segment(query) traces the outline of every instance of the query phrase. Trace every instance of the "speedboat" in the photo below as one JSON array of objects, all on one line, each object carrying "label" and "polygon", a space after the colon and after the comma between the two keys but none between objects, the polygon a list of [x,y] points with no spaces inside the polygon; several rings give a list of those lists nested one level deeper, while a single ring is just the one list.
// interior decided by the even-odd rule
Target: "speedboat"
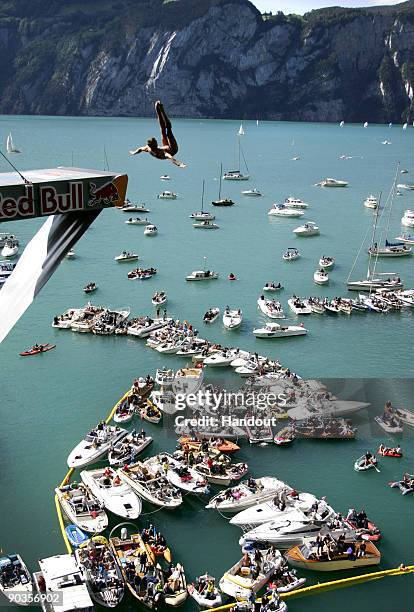
[{"label": "speedboat", "polygon": [[395,239],[404,243],[410,244],[414,244],[414,234],[409,234],[403,233],[395,238]]},{"label": "speedboat", "polygon": [[164,474],[169,482],[178,489],[180,489],[186,493],[199,494],[206,495],[209,491],[206,479],[200,476],[198,472],[181,461],[169,453],[164,452],[145,460],[143,464],[147,466],[161,474]]},{"label": "speedboat", "polygon": [[225,463],[221,461],[215,461],[214,459],[210,462],[201,462],[196,464],[194,468],[200,475],[206,478],[211,484],[215,484],[223,486],[229,486],[232,481],[240,480],[248,471],[248,465],[245,463],[238,463],[234,464],[230,463]]},{"label": "speedboat", "polygon": [[414,227],[414,210],[405,210],[403,217],[401,219],[401,225],[408,227]]},{"label": "speedboat", "polygon": [[262,313],[266,316],[272,319],[279,319],[284,318],[284,314],[283,309],[280,303],[273,300],[266,299],[263,295],[257,301],[258,306]]},{"label": "speedboat", "polygon": [[272,208],[268,211],[268,215],[273,216],[281,217],[296,218],[304,216],[304,211],[298,209],[292,208],[282,204],[274,204]]},{"label": "speedboat", "polygon": [[85,285],[83,289],[85,293],[91,293],[97,290],[98,286],[95,282],[91,282],[86,285]]},{"label": "speedboat", "polygon": [[85,470],[80,473],[81,478],[84,483],[107,510],[118,516],[127,519],[137,519],[141,513],[142,509],[142,504],[141,499],[137,497],[129,485],[121,480],[118,474],[110,467],[91,470]]},{"label": "speedboat", "polygon": [[288,304],[291,310],[296,314],[302,315],[311,314],[312,310],[310,306],[304,302],[299,298],[295,296],[294,296],[288,300]]},{"label": "speedboat", "polygon": [[68,457],[67,461],[68,467],[82,467],[94,462],[108,452],[113,445],[127,435],[128,431],[117,426],[110,426],[102,422],[88,433],[85,437],[71,452]]},{"label": "speedboat", "polygon": [[31,576],[23,560],[19,554],[14,554],[6,555],[2,554],[0,557],[0,590],[12,605],[29,605],[31,603],[31,598],[33,587]]},{"label": "speedboat", "polygon": [[194,228],[203,229],[219,229],[219,226],[211,221],[212,220],[201,220],[194,223],[193,222],[193,226]]},{"label": "speedboat", "polygon": [[319,269],[315,271],[313,276],[314,280],[315,283],[321,285],[327,284],[329,281],[329,276],[327,272],[323,269]]},{"label": "speedboat", "polygon": [[392,142],[386,139],[387,140],[382,141],[381,144],[386,145],[391,145],[392,143]]},{"label": "speedboat", "polygon": [[258,328],[253,330],[253,334],[258,338],[280,338],[294,336],[306,335],[308,331],[305,327],[301,325],[297,326],[284,326],[274,322],[270,322],[265,324],[265,328]]},{"label": "speedboat", "polygon": [[62,314],[54,317],[52,327],[59,329],[69,329],[74,321],[78,318],[84,309],[77,309],[71,308],[67,310]]},{"label": "speedboat", "polygon": [[[223,592],[232,597],[246,599],[250,597],[252,592],[255,593],[264,587],[270,578],[283,564],[284,560],[280,552],[272,547],[265,550],[261,550],[260,561],[255,561],[254,556],[255,550],[253,549],[250,554],[246,552],[244,556],[224,574],[219,583],[220,588]],[[247,554],[250,558],[249,564],[246,568],[244,561]]]},{"label": "speedboat", "polygon": [[3,232],[0,232],[0,248],[3,248],[7,242],[11,242],[10,241],[19,243],[19,241],[15,235]]},{"label": "speedboat", "polygon": [[378,198],[372,195],[370,195],[365,199],[363,203],[366,208],[375,209],[379,208],[378,207]]},{"label": "speedboat", "polygon": [[237,355],[235,350],[229,350],[223,349],[225,350],[218,351],[210,355],[204,359],[204,365],[212,367],[221,367],[230,366],[232,362],[236,357]]},{"label": "speedboat", "polygon": [[146,218],[141,218],[139,217],[133,218],[132,217],[125,221],[126,224],[141,225],[147,225],[149,224],[149,220]]},{"label": "speedboat", "polygon": [[[358,546],[353,538],[351,541],[346,539],[342,546],[343,552],[334,552],[318,554],[317,544],[314,538],[306,538],[303,543],[292,548],[286,553],[286,557],[289,564],[293,566],[308,570],[321,571],[331,571],[344,570],[375,565],[379,564],[381,560],[381,554],[372,541],[364,541],[364,554],[360,555],[354,554],[357,550]],[[350,553],[346,552],[350,549]]]},{"label": "speedboat", "polygon": [[108,518],[101,503],[84,483],[72,483],[58,487],[55,490],[57,497],[62,509],[70,521],[76,525],[82,530],[89,533],[101,533],[108,525]]},{"label": "speedboat", "polygon": [[241,309],[230,309],[227,306],[223,314],[223,324],[225,328],[230,330],[239,328],[242,322],[243,314]]},{"label": "speedboat", "polygon": [[251,478],[242,482],[234,487],[221,492],[211,498],[206,506],[207,509],[216,509],[221,512],[239,512],[243,510],[272,499],[281,491],[287,488],[285,483],[273,477],[263,477],[255,479]]},{"label": "speedboat", "polygon": [[216,272],[208,270],[203,270],[205,271],[193,271],[190,275],[186,276],[186,281],[203,281],[207,280],[218,279],[219,275]]},{"label": "speedboat", "polygon": [[126,482],[141,498],[157,506],[169,509],[173,509],[182,504],[182,496],[179,490],[168,481],[166,477],[151,466],[147,464],[137,461],[134,465],[126,465],[118,469],[117,472],[122,480]]},{"label": "speedboat", "polygon": [[12,258],[16,256],[18,252],[19,248],[19,242],[15,240],[8,240],[4,245],[1,252],[1,256],[7,258]]},{"label": "speedboat", "polygon": [[74,555],[68,554],[57,555],[39,560],[40,572],[35,572],[34,576],[35,580],[35,587],[44,612],[71,612],[75,610],[80,610],[83,612],[93,612],[94,608],[93,602],[89,594],[84,573],[79,566]]},{"label": "speedboat", "polygon": [[160,198],[158,199],[167,199],[174,200],[178,197],[176,193],[169,191],[164,191],[156,197]]},{"label": "speedboat", "polygon": [[306,209],[310,206],[302,200],[301,199],[290,196],[289,197],[285,199],[284,203],[287,207],[291,208],[302,209]]},{"label": "speedboat", "polygon": [[280,281],[277,285],[273,282],[267,282],[263,288],[262,287],[262,291],[267,292],[274,292],[279,291],[284,288],[283,287],[280,283]]},{"label": "speedboat", "polygon": [[126,423],[132,420],[136,412],[136,408],[135,404],[131,401],[129,397],[117,404],[117,406],[113,418],[114,422],[119,423]]},{"label": "speedboat", "polygon": [[112,549],[111,549],[107,540],[101,536],[93,536],[88,544],[80,546],[75,552],[75,557],[78,564],[86,578],[88,589],[92,598],[96,604],[106,607],[113,608],[120,604],[123,598],[125,589],[123,576]]},{"label": "speedboat", "polygon": [[157,234],[158,232],[158,230],[156,226],[151,224],[147,225],[146,225],[144,232],[144,235],[151,236],[153,236]]},{"label": "speedboat", "polygon": [[155,306],[160,306],[166,303],[167,301],[167,297],[166,292],[163,291],[159,292],[155,292],[152,297],[152,304]]},{"label": "speedboat", "polygon": [[199,221],[211,221],[215,220],[215,215],[209,212],[205,211],[198,211],[200,212],[195,212],[189,215],[189,218],[192,219]]},{"label": "speedboat", "polygon": [[144,431],[138,434],[134,429],[128,435],[114,445],[108,454],[109,465],[118,467],[127,464],[131,464],[135,462],[139,454],[152,443],[153,438],[145,433]]},{"label": "speedboat", "polygon": [[304,224],[293,230],[293,234],[294,233],[298,236],[304,237],[309,236],[319,235],[320,232],[318,227],[315,222],[309,221]]},{"label": "speedboat", "polygon": [[212,324],[218,317],[220,313],[220,309],[217,307],[213,307],[208,310],[205,314],[203,318],[203,322],[208,324]]},{"label": "speedboat", "polygon": [[126,212],[149,212],[145,204],[134,204],[128,199],[126,199],[123,206],[120,209],[121,211]]},{"label": "speedboat", "polygon": [[114,259],[119,262],[127,261],[131,261],[138,260],[139,258],[138,254],[131,252],[127,251],[123,251],[120,255],[116,256]]},{"label": "speedboat", "polygon": [[297,259],[301,256],[297,248],[289,248],[283,253],[282,258],[285,261],[292,261]]},{"label": "speedboat", "polygon": [[164,181],[170,180],[170,176],[168,175],[161,175],[160,178],[162,180],[166,180]]},{"label": "speedboat", "polygon": [[326,178],[316,185],[326,187],[347,187],[349,183],[347,181],[334,179],[332,178]]},{"label": "speedboat", "polygon": [[72,249],[71,249],[66,253],[65,258],[70,259],[72,259],[76,257],[76,254],[74,250]]},{"label": "speedboat", "polygon": [[334,267],[335,263],[335,258],[331,257],[322,256],[319,261],[319,266],[324,269],[330,269]]},{"label": "speedboat", "polygon": [[230,519],[230,524],[246,529],[280,519],[288,515],[291,511],[299,510],[305,514],[310,512],[312,507],[318,506],[318,513],[322,514],[328,507],[327,503],[323,500],[318,500],[318,498],[309,493],[301,492],[294,496],[291,495],[292,489],[286,485],[282,496],[285,500],[283,505],[276,501],[276,495],[270,500],[250,507],[240,512]]},{"label": "speedboat", "polygon": [[242,192],[240,193],[245,196],[250,196],[257,197],[262,196],[262,194],[258,189],[254,188],[253,189],[240,191]]}]

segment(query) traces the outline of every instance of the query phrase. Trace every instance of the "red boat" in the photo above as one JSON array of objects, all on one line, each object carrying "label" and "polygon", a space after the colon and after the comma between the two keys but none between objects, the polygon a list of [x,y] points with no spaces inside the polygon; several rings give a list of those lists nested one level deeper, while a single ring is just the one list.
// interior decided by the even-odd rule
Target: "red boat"
[{"label": "red boat", "polygon": [[35,355],[46,352],[56,347],[56,345],[47,343],[46,344],[42,344],[37,346],[34,346],[30,349],[26,351],[20,353],[20,356],[28,356]]},{"label": "red boat", "polygon": [[381,537],[381,532],[377,527],[372,521],[368,521],[368,525],[367,529],[357,527],[356,523],[349,520],[344,521],[347,523],[361,535],[362,535],[364,539],[367,539],[371,541],[378,541]]},{"label": "red boat", "polygon": [[387,457],[401,458],[403,455],[402,451],[395,448],[381,448],[381,446],[378,450],[378,454],[382,456]]}]

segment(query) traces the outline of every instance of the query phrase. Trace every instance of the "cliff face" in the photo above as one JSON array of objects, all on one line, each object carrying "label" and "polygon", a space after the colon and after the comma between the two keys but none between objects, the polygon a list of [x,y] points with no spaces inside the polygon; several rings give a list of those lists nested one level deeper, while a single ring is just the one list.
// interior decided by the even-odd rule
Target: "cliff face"
[{"label": "cliff face", "polygon": [[29,10],[25,0],[5,0],[0,10],[0,113],[96,115],[152,115],[154,99],[162,99],[173,115],[192,117],[259,117],[263,119],[334,121],[405,121],[414,119],[414,0],[391,8],[377,9],[325,9],[311,12],[303,17],[278,15],[266,21],[248,0],[89,0],[86,4],[73,0],[51,0],[46,8],[43,0],[31,0]]}]

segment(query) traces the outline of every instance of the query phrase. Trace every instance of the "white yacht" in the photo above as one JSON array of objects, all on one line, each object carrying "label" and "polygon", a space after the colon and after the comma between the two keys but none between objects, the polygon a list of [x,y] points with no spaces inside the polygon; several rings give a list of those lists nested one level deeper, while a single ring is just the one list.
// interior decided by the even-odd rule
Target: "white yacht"
[{"label": "white yacht", "polygon": [[5,243],[9,241],[19,242],[15,235],[3,232],[0,232],[0,248],[4,247]]},{"label": "white yacht", "polygon": [[263,195],[262,194],[258,189],[254,188],[253,189],[240,191],[242,192],[240,193],[245,196],[259,197]]},{"label": "white yacht", "polygon": [[294,296],[288,300],[288,304],[290,308],[295,314],[302,315],[311,314],[312,310],[310,306],[299,298],[295,296]]},{"label": "white yacht", "polygon": [[84,483],[101,503],[111,512],[116,515],[126,519],[137,519],[141,513],[142,505],[141,501],[127,483],[121,481],[114,469],[110,467],[103,467],[103,468],[92,470],[85,470],[80,473],[81,478]]},{"label": "white yacht", "polygon": [[228,307],[226,307],[223,314],[223,324],[226,329],[232,330],[240,327],[243,318],[243,314],[241,309],[231,309]]},{"label": "white yacht", "polygon": [[186,281],[204,281],[209,280],[218,279],[219,277],[218,273],[208,270],[200,270],[198,271],[193,271],[190,275],[186,276]]},{"label": "white yacht", "polygon": [[125,261],[127,262],[132,261],[140,259],[139,258],[138,254],[131,252],[127,251],[123,251],[122,253],[114,258],[115,261],[121,262]]},{"label": "white yacht", "polygon": [[347,181],[334,179],[332,178],[327,178],[323,180],[317,185],[324,187],[332,187],[336,188],[341,187],[347,187],[349,183]]},{"label": "white yacht", "polygon": [[291,208],[285,205],[281,204],[274,204],[272,208],[268,212],[268,216],[286,217],[291,218],[298,218],[304,216],[304,211],[299,209]]},{"label": "white yacht", "polygon": [[310,221],[294,229],[293,231],[296,235],[302,237],[319,235],[320,231],[318,226],[317,226],[315,222],[311,221]]},{"label": "white yacht", "polygon": [[320,500],[312,494],[304,492],[298,493],[297,497],[289,496],[290,488],[286,486],[285,495],[285,508],[279,505],[275,499],[270,500],[253,506],[241,511],[230,520],[230,524],[236,525],[244,529],[250,529],[256,526],[275,520],[280,519],[287,515],[293,510],[297,509],[306,513],[310,511],[312,507],[318,504],[318,510],[320,514],[328,506],[324,500]]},{"label": "white yacht", "polygon": [[[44,612],[71,612],[76,610],[78,612],[92,612],[94,609],[94,605],[89,594],[84,575],[78,565],[74,556],[69,554],[64,554],[38,560],[41,572],[35,574],[35,580],[38,593],[45,596],[45,600],[41,600]],[[41,589],[39,577],[43,577],[45,590]],[[46,602],[46,596],[50,597]]]},{"label": "white yacht", "polygon": [[19,248],[19,244],[18,241],[12,240],[8,240],[3,247],[1,252],[1,256],[7,258],[12,258],[16,256],[18,252]]},{"label": "white yacht", "polygon": [[405,210],[404,213],[403,217],[401,219],[401,225],[405,226],[406,227],[414,227],[414,210]]},{"label": "white yacht", "polygon": [[157,234],[158,232],[158,230],[156,226],[151,224],[148,225],[147,224],[144,230],[144,235],[151,236],[153,236]]},{"label": "white yacht", "polygon": [[258,338],[281,338],[293,336],[297,336],[306,335],[308,331],[303,325],[295,326],[283,325],[273,322],[269,322],[262,328],[258,328],[253,330],[253,334]]},{"label": "white yacht", "polygon": [[166,190],[157,196],[159,200],[160,199],[169,199],[174,200],[178,197],[176,193]]},{"label": "white yacht", "polygon": [[283,309],[280,303],[275,301],[276,300],[267,299],[262,295],[257,301],[258,306],[262,313],[266,316],[272,319],[284,319],[284,314]]},{"label": "white yacht", "polygon": [[306,209],[310,206],[302,200],[301,199],[290,196],[289,197],[285,199],[284,203],[287,207],[291,208],[302,209]]},{"label": "white yacht", "polygon": [[378,198],[374,196],[372,194],[366,198],[363,203],[366,208],[375,209],[379,208],[378,207]]},{"label": "white yacht", "polygon": [[123,212],[149,212],[147,208],[146,210],[145,204],[138,205],[134,204],[128,199],[126,199],[123,205],[120,209]]},{"label": "white yacht", "polygon": [[327,256],[322,256],[319,261],[319,266],[325,270],[333,268],[335,264],[335,258]]}]

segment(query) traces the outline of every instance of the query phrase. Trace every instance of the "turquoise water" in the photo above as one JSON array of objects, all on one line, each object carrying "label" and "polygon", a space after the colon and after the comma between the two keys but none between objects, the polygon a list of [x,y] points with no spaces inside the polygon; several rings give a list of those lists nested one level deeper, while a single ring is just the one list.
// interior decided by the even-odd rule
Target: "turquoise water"
[{"label": "turquoise water", "polygon": [[[19,550],[34,570],[37,558],[63,551],[53,503],[53,489],[65,473],[66,456],[85,431],[106,414],[135,376],[145,374],[169,362],[174,367],[183,362],[172,356],[162,357],[145,347],[143,342],[129,337],[98,337],[51,329],[52,316],[70,307],[85,304],[82,286],[93,279],[100,286],[92,301],[113,306],[131,306],[133,314],[152,313],[151,296],[155,290],[165,290],[169,296],[168,309],[173,315],[193,322],[207,338],[280,357],[281,361],[305,377],[331,378],[373,378],[368,388],[355,389],[355,385],[334,380],[329,384],[343,396],[369,397],[374,415],[381,410],[386,398],[410,408],[413,388],[409,381],[385,380],[409,377],[414,316],[410,311],[385,315],[312,316],[307,319],[308,337],[272,342],[254,339],[250,331],[262,321],[255,303],[266,280],[280,281],[287,289],[279,295],[288,315],[287,300],[291,295],[344,295],[344,282],[372,217],[361,203],[368,194],[389,191],[398,161],[411,172],[400,181],[411,182],[414,169],[413,131],[374,125],[369,127],[283,123],[244,123],[243,145],[252,178],[247,184],[223,182],[223,193],[236,200],[237,207],[214,210],[220,230],[211,233],[194,230],[187,215],[200,208],[202,179],[206,182],[206,204],[217,196],[220,160],[227,170],[235,167],[238,122],[181,120],[174,123],[180,146],[178,157],[189,165],[185,171],[143,156],[130,158],[127,151],[158,131],[154,120],[124,119],[1,117],[0,137],[3,141],[10,130],[23,154],[13,159],[23,169],[73,164],[80,167],[103,168],[105,146],[111,169],[129,174],[129,198],[148,203],[150,221],[157,225],[160,233],[154,238],[143,237],[143,227],[124,225],[128,215],[115,210],[104,211],[76,247],[77,259],[62,262],[61,266],[0,348],[2,426],[0,436],[0,546],[6,551]],[[382,461],[381,474],[355,474],[352,463],[368,446],[374,449],[383,435],[358,414],[359,440],[343,443],[301,442],[288,448],[250,448],[244,443],[239,460],[248,459],[253,475],[274,474],[299,488],[325,495],[339,511],[361,504],[384,531],[382,568],[412,561],[412,500],[386,487],[387,482],[412,469],[413,442],[409,436],[402,441],[407,459]],[[213,512],[205,512],[201,500],[187,500],[177,513],[158,512],[152,519],[166,534],[190,578],[207,569],[218,577],[238,559],[238,531]],[[375,601],[377,610],[387,610],[392,603],[407,601],[412,579],[404,577],[289,603],[290,610],[348,610],[354,597],[354,610]],[[300,197],[312,205],[303,219],[317,221],[322,236],[298,240],[290,231],[302,221],[267,218],[270,205],[290,195]],[[244,321],[239,331],[225,333],[219,321],[205,330],[201,319],[208,306],[243,307]],[[144,266],[158,267],[157,277],[144,283],[127,281],[126,272],[135,265],[117,264],[112,259],[124,249],[136,249]],[[321,254],[336,256],[337,262],[328,288],[317,288],[312,279]],[[218,271],[222,278],[209,284],[184,282],[186,274],[202,266],[204,256],[208,256],[208,267]],[[391,222],[391,238],[399,234],[402,211],[414,206],[414,191],[396,199]],[[414,286],[413,260],[409,258],[384,264],[384,271],[399,272],[407,287]],[[56,341],[57,349],[36,359],[22,360],[17,353],[35,342]],[[147,427],[157,436],[151,452],[175,447],[166,423],[164,428]],[[26,243],[42,222],[34,220],[7,225]],[[312,185],[326,176],[349,180],[349,189],[318,189]],[[303,258],[288,265],[280,259],[287,246],[299,246]],[[160,201],[155,196],[164,189],[172,189],[180,195],[177,201]],[[242,198],[239,190],[255,186],[263,192],[263,198]],[[362,254],[355,272],[360,276],[366,273],[367,256]],[[168,172],[173,180],[164,184],[158,176]],[[240,280],[232,283],[225,279],[233,271]],[[338,160],[341,154],[362,156],[348,160]],[[385,138],[392,141],[391,147],[380,144]]]}]

